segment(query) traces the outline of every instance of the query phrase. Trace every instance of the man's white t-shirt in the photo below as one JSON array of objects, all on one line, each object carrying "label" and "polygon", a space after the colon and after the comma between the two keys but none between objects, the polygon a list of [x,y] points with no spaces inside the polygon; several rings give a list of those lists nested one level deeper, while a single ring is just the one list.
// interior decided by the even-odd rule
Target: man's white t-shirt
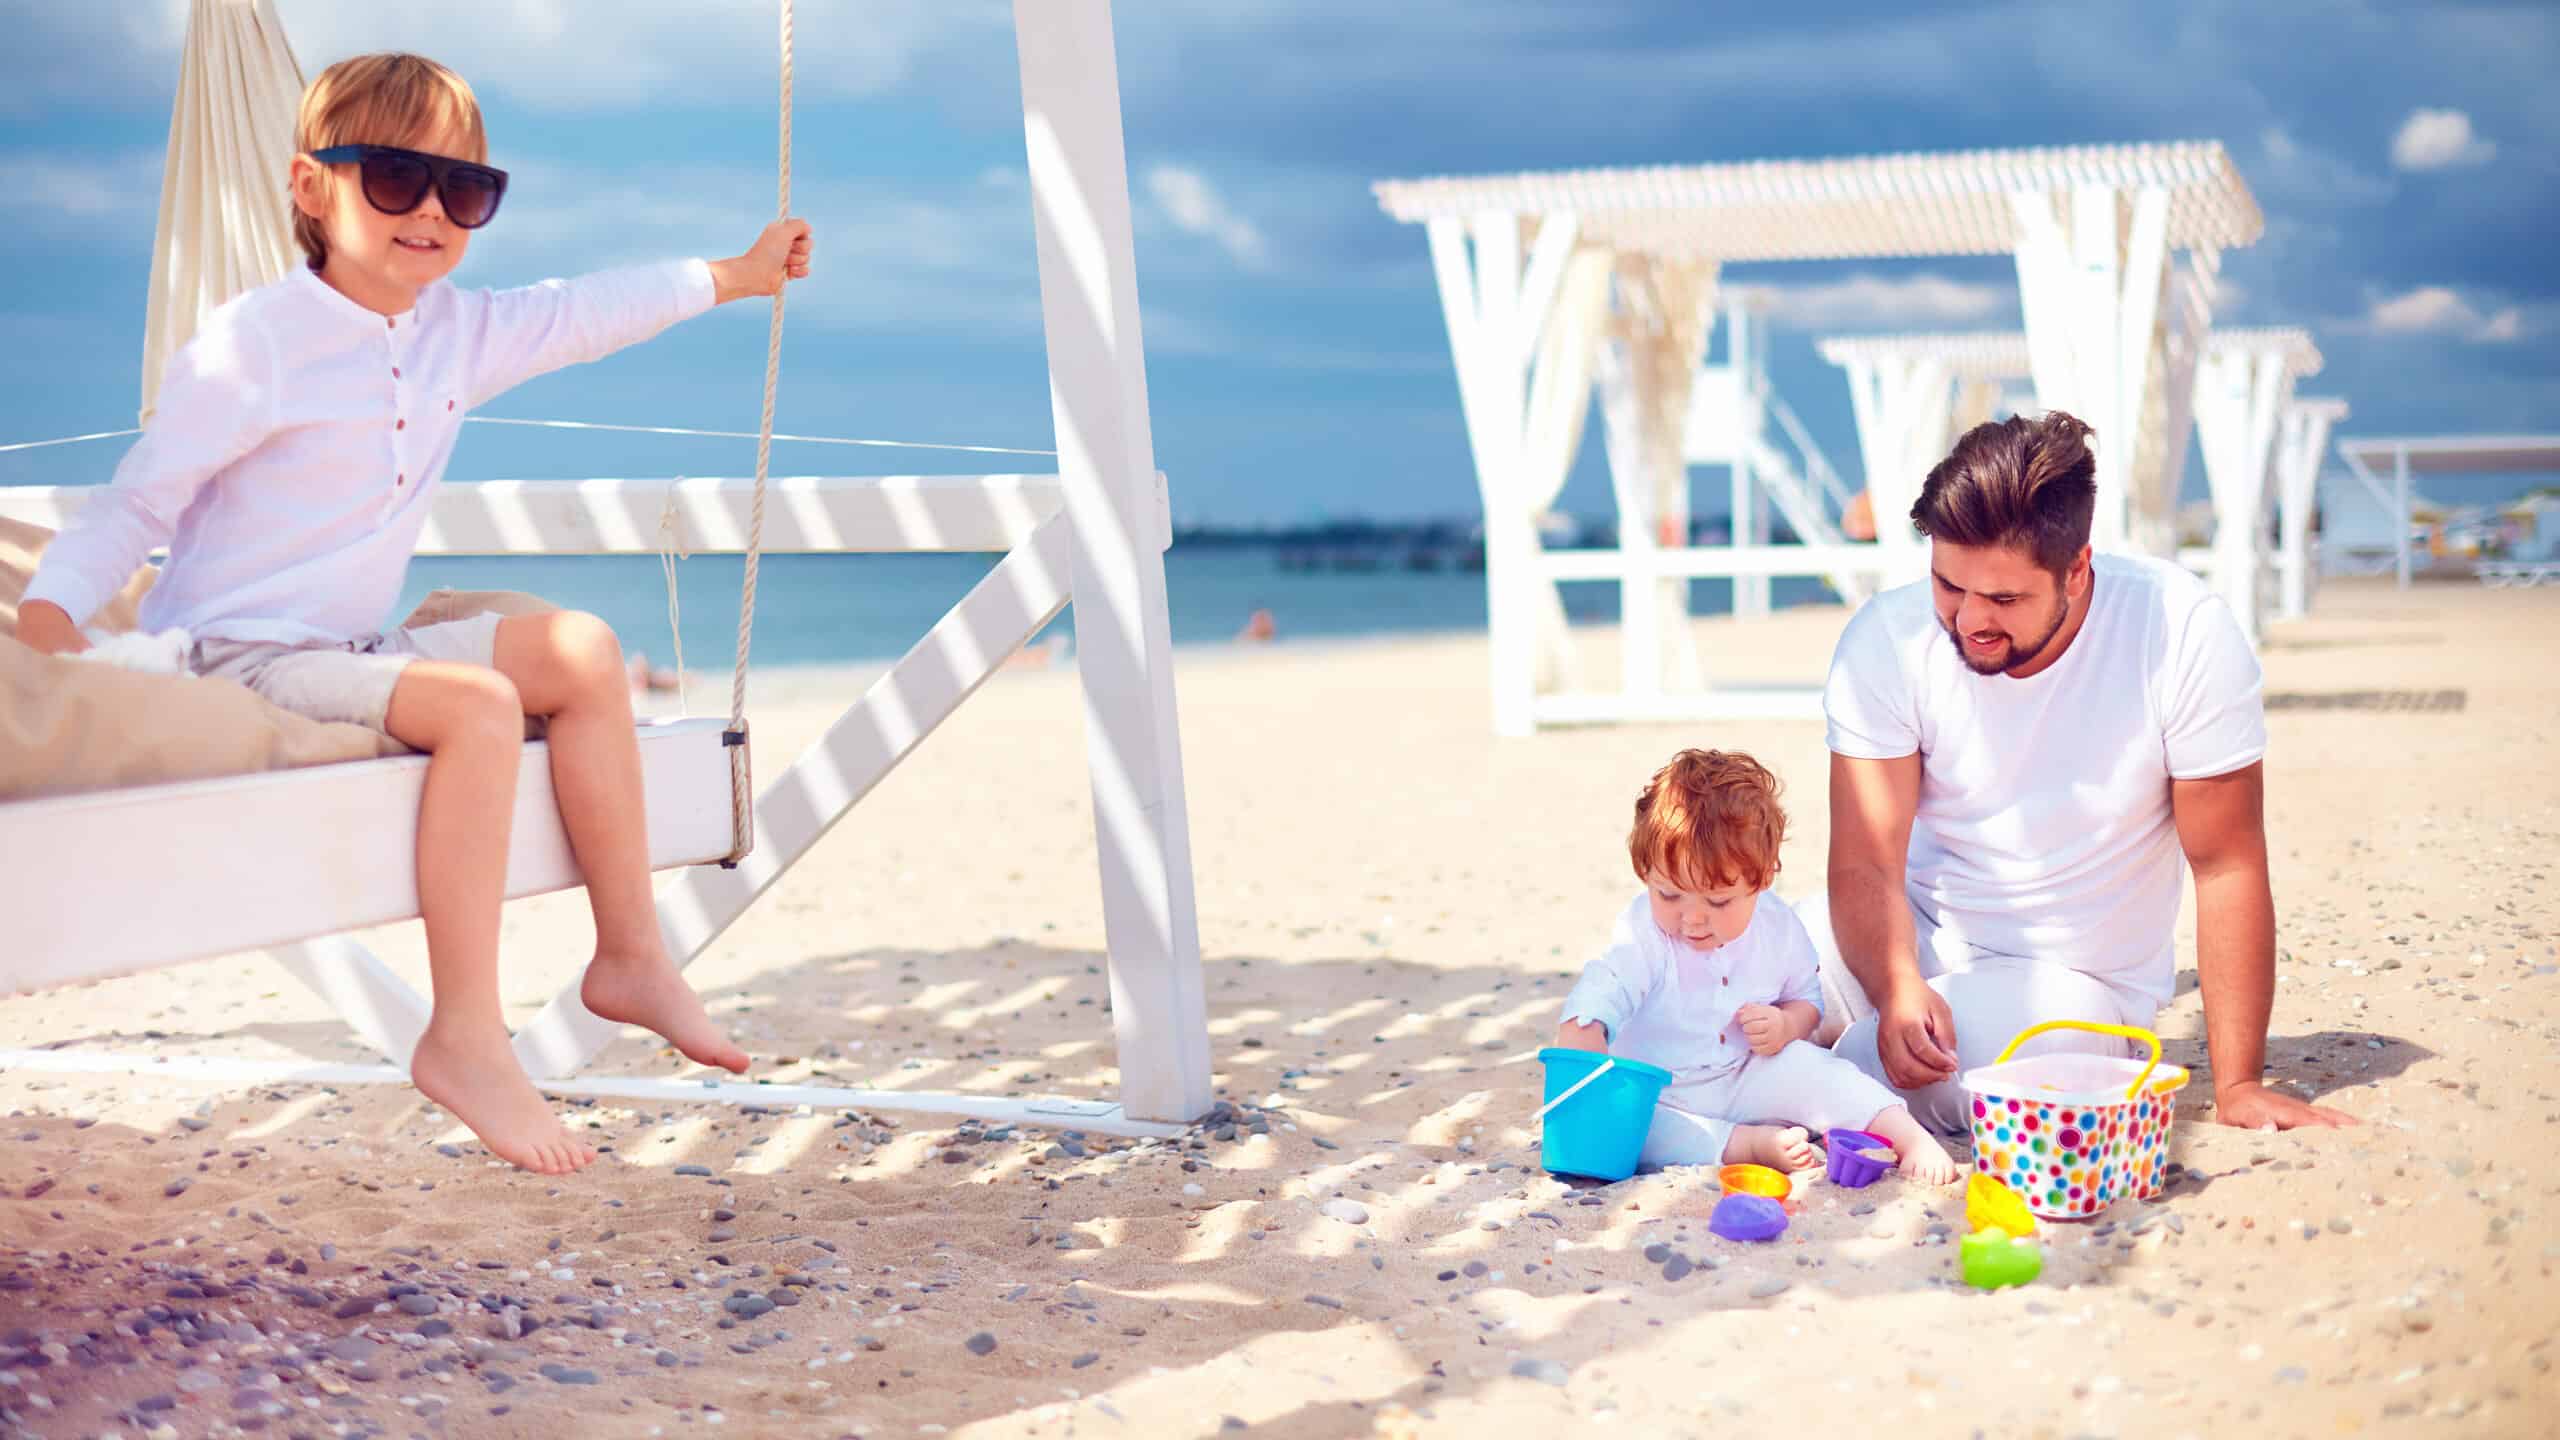
[{"label": "man's white t-shirt", "polygon": [[1949,941],[1977,952],[2057,962],[2164,1005],[2174,996],[2174,936],[2186,866],[2171,814],[2169,781],[2220,776],[2261,759],[2266,749],[2261,668],[2233,614],[2205,584],[2168,561],[2097,554],[2089,614],[2067,649],[2052,666],[2026,679],[1972,673],[1936,618],[1929,579],[1881,593],[1851,617],[1836,650],[1825,693],[1828,748],[1852,759],[1923,755],[1923,783],[1909,848],[1906,885],[1910,901]]}]

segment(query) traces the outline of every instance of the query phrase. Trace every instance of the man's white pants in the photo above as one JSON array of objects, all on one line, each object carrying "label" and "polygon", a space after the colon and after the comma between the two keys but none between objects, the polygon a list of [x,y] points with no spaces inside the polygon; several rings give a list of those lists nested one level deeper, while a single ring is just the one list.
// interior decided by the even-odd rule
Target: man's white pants
[{"label": "man's white pants", "polygon": [[[1958,1134],[1967,1130],[1967,1101],[1959,1080],[1963,1071],[1990,1065],[2017,1034],[2032,1026],[2054,1020],[2076,1020],[2151,1028],[2158,1008],[2150,1000],[2058,963],[1975,952],[1942,936],[1927,918],[1912,912],[1920,975],[1947,1002],[1954,1016],[1958,1077],[1910,1090],[1894,1088],[1918,1120],[1941,1134]],[[1828,911],[1827,894],[1792,903],[1817,948],[1826,1017],[1843,1016],[1849,1025],[1833,1046],[1833,1053],[1890,1088],[1879,1054],[1877,1013],[1862,986],[1841,959]],[[2126,1041],[2096,1033],[2065,1031],[2042,1036],[2020,1048],[2020,1056],[2060,1052],[2124,1055],[2131,1052]]]},{"label": "man's white pants", "polygon": [[1816,1135],[1832,1127],[1862,1128],[1879,1113],[1901,1102],[1890,1090],[1837,1055],[1807,1041],[1797,1041],[1771,1056],[1752,1056],[1738,1070],[1715,1078],[1672,1085],[1660,1095],[1639,1161],[1641,1170],[1673,1165],[1720,1164],[1736,1123],[1779,1123],[1808,1126]]}]

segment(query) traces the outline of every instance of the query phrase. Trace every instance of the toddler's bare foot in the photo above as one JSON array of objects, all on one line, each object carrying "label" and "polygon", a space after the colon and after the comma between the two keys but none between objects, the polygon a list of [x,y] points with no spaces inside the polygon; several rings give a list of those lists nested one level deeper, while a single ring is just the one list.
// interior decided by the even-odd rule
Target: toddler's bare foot
[{"label": "toddler's bare foot", "polygon": [[594,1161],[595,1151],[571,1138],[516,1060],[506,1030],[492,1023],[483,1034],[466,1027],[439,1027],[431,1022],[412,1054],[411,1075],[418,1090],[462,1120],[494,1154],[526,1170],[548,1175],[571,1173]]},{"label": "toddler's bare foot", "polygon": [[743,1074],[750,1059],[709,1016],[699,998],[664,954],[638,958],[609,956],[600,951],[586,972],[580,998],[589,1011],[604,1019],[639,1025],[660,1035],[687,1057],[699,1063]]},{"label": "toddler's bare foot", "polygon": [[1909,1178],[1923,1184],[1935,1186],[1952,1185],[1959,1177],[1959,1168],[1939,1141],[1902,1106],[1897,1105],[1881,1112],[1863,1128],[1889,1142],[1897,1153],[1902,1171]]},{"label": "toddler's bare foot", "polygon": [[1796,1126],[1747,1124],[1736,1126],[1724,1152],[1724,1162],[1757,1164],[1788,1172],[1811,1168],[1820,1162],[1805,1128]]}]

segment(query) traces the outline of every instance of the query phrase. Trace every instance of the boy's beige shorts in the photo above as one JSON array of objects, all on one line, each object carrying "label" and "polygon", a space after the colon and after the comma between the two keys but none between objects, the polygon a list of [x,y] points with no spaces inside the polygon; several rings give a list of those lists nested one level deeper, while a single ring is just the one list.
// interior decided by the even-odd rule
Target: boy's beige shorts
[{"label": "boy's beige shorts", "polygon": [[387,711],[395,685],[408,665],[420,659],[494,667],[495,643],[501,615],[486,613],[459,620],[387,632],[337,644],[297,645],[216,639],[198,639],[190,655],[190,668],[196,675],[237,680],[279,707],[316,721],[353,723],[386,733]]}]

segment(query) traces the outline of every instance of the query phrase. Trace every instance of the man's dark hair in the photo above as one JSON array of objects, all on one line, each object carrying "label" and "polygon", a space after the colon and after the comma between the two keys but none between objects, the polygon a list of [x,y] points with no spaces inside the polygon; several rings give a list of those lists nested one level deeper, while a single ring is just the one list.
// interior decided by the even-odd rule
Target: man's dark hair
[{"label": "man's dark hair", "polygon": [[1959,545],[2027,548],[2040,566],[2059,578],[2090,537],[2096,496],[2091,426],[2058,409],[2034,418],[2019,416],[1981,424],[1968,431],[1927,477],[1910,517],[1921,533]]}]

